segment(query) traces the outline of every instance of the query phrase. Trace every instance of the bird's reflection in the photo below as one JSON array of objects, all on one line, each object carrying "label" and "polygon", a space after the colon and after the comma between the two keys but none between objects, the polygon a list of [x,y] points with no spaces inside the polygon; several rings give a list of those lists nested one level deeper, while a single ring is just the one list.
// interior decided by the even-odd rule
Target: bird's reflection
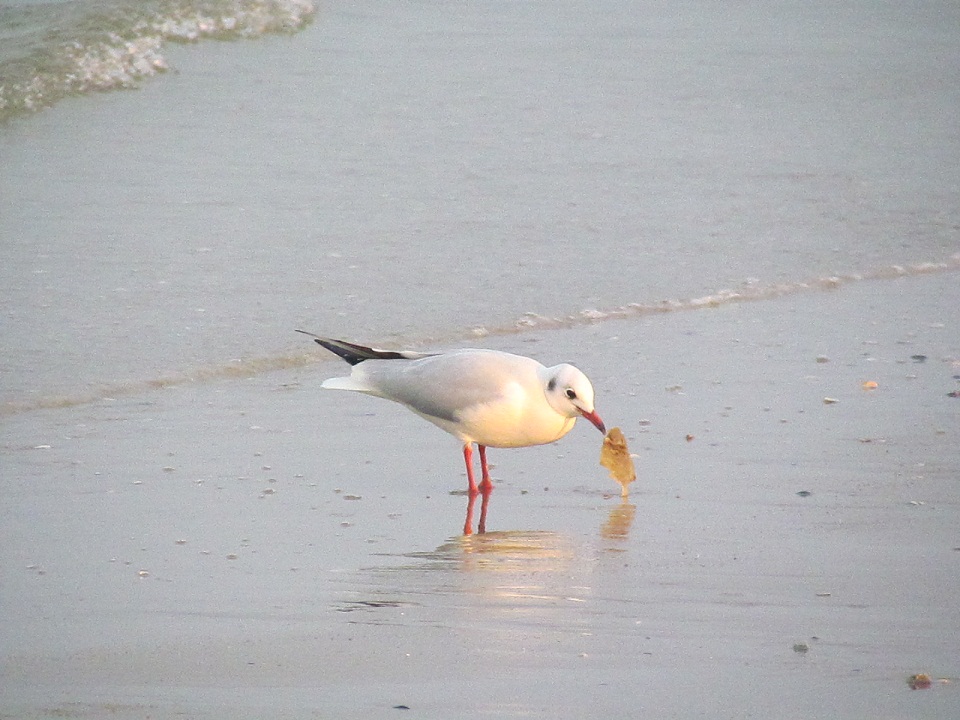
[{"label": "bird's reflection", "polygon": [[[636,512],[636,505],[629,502],[628,497],[623,497],[620,503],[611,508],[607,518],[600,528],[600,536],[606,539],[626,539],[633,524]],[[478,494],[469,495],[463,530],[463,536],[468,537],[474,535],[474,521],[477,499],[480,498],[480,510],[476,533],[480,535],[486,534],[486,523],[491,491]]]},{"label": "bird's reflection", "polygon": [[[468,502],[463,532],[463,536],[469,536],[473,534],[473,522],[475,506],[478,495],[474,494],[468,495]],[[477,533],[482,534],[486,533],[486,521],[489,499],[492,491],[488,490],[479,494],[481,501],[480,515],[477,527]]]},{"label": "bird's reflection", "polygon": [[609,514],[605,522],[601,525],[600,532],[601,537],[608,539],[622,540],[627,538],[631,527],[633,523],[636,511],[636,506],[629,502],[627,498],[623,498],[621,502],[610,510]]},{"label": "bird's reflection", "polygon": [[[432,552],[419,555],[419,557],[453,564],[461,570],[472,571],[493,571],[498,573],[515,574],[525,577],[524,584],[528,584],[533,577],[544,578],[540,573],[554,573],[566,566],[572,561],[575,554],[568,538],[558,533],[546,531],[525,531],[514,530],[486,532],[452,538]],[[505,589],[497,584],[499,591]]]}]

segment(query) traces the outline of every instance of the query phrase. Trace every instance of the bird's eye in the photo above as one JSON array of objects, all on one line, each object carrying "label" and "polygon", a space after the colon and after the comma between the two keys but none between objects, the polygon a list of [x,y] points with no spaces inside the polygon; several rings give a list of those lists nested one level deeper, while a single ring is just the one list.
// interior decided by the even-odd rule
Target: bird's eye
[{"label": "bird's eye", "polygon": [[567,398],[571,399],[576,399],[577,396],[575,391],[571,388],[567,388],[569,389],[566,389],[566,393]]}]

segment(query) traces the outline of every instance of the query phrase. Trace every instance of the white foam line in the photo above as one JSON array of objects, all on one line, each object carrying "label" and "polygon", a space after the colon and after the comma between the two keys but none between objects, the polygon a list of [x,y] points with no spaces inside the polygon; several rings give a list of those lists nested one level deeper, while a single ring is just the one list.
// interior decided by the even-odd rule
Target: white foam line
[{"label": "white foam line", "polygon": [[555,329],[570,328],[604,321],[627,319],[652,315],[712,308],[738,303],[768,300],[801,293],[831,290],[862,281],[886,280],[956,271],[960,270],[960,252],[943,261],[888,266],[861,273],[826,276],[809,280],[762,285],[752,280],[737,289],[723,289],[708,295],[687,299],[667,299],[654,303],[635,303],[604,309],[585,309],[576,314],[559,317],[549,317],[533,313],[527,313],[512,325],[494,328],[474,328],[472,336],[504,335],[518,333],[533,329]]},{"label": "white foam line", "polygon": [[[417,343],[408,343],[410,347],[461,342],[479,337],[512,335],[535,330],[564,329],[613,320],[620,320],[674,312],[692,311],[737,303],[763,301],[801,293],[831,290],[862,281],[877,281],[959,271],[960,267],[960,252],[943,261],[887,266],[860,273],[826,276],[811,280],[763,285],[752,281],[737,289],[727,289],[697,298],[666,300],[655,303],[633,303],[612,308],[584,310],[576,314],[552,318],[529,312],[512,324],[493,328],[479,327],[443,338],[423,338]],[[83,393],[49,396],[31,400],[7,402],[0,406],[0,417],[44,409],[71,407],[129,395],[140,394],[163,388],[208,381],[250,377],[268,372],[300,367],[333,360],[322,355],[304,352],[270,357],[235,360],[226,364],[203,367],[148,380],[102,385]]]},{"label": "white foam line", "polygon": [[85,392],[69,394],[53,395],[25,401],[9,401],[0,405],[0,417],[38,410],[70,407],[144,393],[160,389],[201,382],[251,377],[263,373],[306,366],[328,359],[313,353],[296,353],[265,358],[237,359],[225,364],[200,367],[185,371],[167,374],[148,380],[136,380],[98,385]]}]

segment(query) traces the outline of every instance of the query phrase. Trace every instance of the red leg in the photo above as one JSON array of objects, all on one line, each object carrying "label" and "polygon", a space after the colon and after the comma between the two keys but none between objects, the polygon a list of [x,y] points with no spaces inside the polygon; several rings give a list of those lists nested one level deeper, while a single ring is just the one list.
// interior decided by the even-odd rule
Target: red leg
[{"label": "red leg", "polygon": [[493,490],[493,484],[489,472],[486,456],[486,446],[482,445],[478,445],[481,463],[482,474],[482,478],[479,490],[482,494],[487,495]]},{"label": "red leg", "polygon": [[472,535],[472,528],[475,502],[477,495],[482,495],[480,515],[477,531],[481,534],[485,533],[486,520],[489,497],[494,487],[490,476],[486,458],[486,446],[478,445],[481,463],[482,475],[481,485],[477,486],[472,465],[472,444],[466,443],[463,450],[469,485],[469,498],[464,527],[464,536]]},{"label": "red leg", "polygon": [[[466,443],[463,448],[463,452],[468,480],[468,487],[470,496],[473,497],[480,493],[475,480],[472,464],[472,457],[473,453],[471,443]],[[481,445],[481,458],[484,458],[484,450]],[[485,461],[483,465],[485,469]]]}]

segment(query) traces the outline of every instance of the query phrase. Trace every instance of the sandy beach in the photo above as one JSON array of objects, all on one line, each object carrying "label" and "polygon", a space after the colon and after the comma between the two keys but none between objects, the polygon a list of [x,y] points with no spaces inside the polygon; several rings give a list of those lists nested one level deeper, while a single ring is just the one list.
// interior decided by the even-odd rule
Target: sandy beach
[{"label": "sandy beach", "polygon": [[[4,421],[3,526],[4,608],[1,706],[5,717],[160,718],[626,717],[945,718],[957,707],[960,563],[960,399],[960,338],[952,311],[960,302],[956,272],[802,292],[783,298],[489,339],[485,346],[578,363],[592,376],[607,424],[622,426],[637,457],[639,477],[627,501],[597,462],[601,438],[585,423],[555,446],[491,453],[495,481],[485,535],[462,536],[465,481],[456,441],[391,403],[319,389],[322,379],[343,369],[332,362],[244,379],[182,385],[94,404],[9,417]],[[930,673],[932,688],[911,691],[906,680],[915,673]]]}]

